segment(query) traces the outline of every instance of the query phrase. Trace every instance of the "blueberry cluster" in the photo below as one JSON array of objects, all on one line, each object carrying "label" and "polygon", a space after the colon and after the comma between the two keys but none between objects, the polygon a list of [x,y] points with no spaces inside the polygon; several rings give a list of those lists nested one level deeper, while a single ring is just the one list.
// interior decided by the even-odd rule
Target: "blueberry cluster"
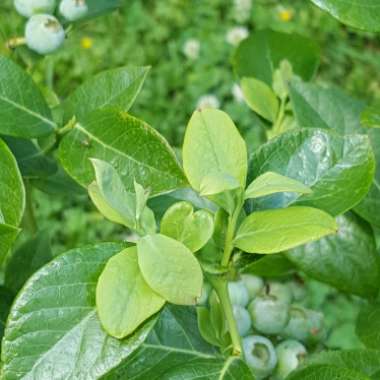
[{"label": "blueberry cluster", "polygon": [[[243,274],[238,281],[228,282],[228,289],[238,330],[241,337],[246,362],[253,370],[258,379],[284,380],[291,371],[297,368],[309,351],[313,350],[326,339],[327,332],[324,321],[324,315],[320,312],[310,309],[306,305],[307,290],[302,283],[292,280],[286,282],[272,281],[265,281],[261,278],[250,274]],[[202,302],[206,301],[206,291]]]},{"label": "blueberry cluster", "polygon": [[[25,38],[27,46],[32,50],[40,54],[45,55],[55,51],[62,45],[65,38],[65,31],[58,17],[67,22],[73,22],[78,20],[86,15],[88,11],[88,7],[85,0],[61,0],[58,7],[56,0],[14,0],[14,5],[19,14],[28,18],[25,28]],[[57,9],[57,17],[53,16]]]}]

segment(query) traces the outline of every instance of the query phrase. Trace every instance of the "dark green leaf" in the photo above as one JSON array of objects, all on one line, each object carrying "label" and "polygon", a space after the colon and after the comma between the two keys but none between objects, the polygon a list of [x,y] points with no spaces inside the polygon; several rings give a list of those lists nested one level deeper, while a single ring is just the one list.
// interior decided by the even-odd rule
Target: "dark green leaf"
[{"label": "dark green leaf", "polygon": [[88,7],[88,14],[86,15],[86,19],[94,17],[99,16],[108,12],[115,10],[116,8],[121,6],[121,0],[86,0]]},{"label": "dark green leaf", "polygon": [[318,47],[314,41],[294,33],[290,34],[269,30],[261,30],[254,33],[240,44],[234,56],[233,61],[235,71],[239,77],[254,77],[270,85],[272,84],[273,76],[274,72],[283,60],[287,60],[292,66],[294,73],[306,80],[311,79],[315,73],[319,65],[320,57],[319,59],[320,52]]},{"label": "dark green leaf", "polygon": [[239,358],[230,358],[226,359],[218,355],[215,349],[203,340],[198,330],[196,314],[194,308],[167,306],[160,315],[153,331],[141,346],[141,348],[103,380],[129,379],[138,380],[172,380],[176,379],[187,380],[254,380],[255,378],[245,363]]},{"label": "dark green leaf", "polygon": [[121,68],[105,71],[93,77],[77,88],[65,101],[63,105],[64,111],[64,123],[68,122],[74,115],[79,121],[88,114],[95,110],[110,107],[114,107],[124,111],[128,111],[132,105],[141,89],[146,76],[149,69],[145,67],[121,67]]},{"label": "dark green leaf", "polygon": [[134,179],[145,188],[149,188],[152,195],[169,191],[187,185],[184,175],[174,153],[164,138],[152,128],[143,122],[123,112],[110,110],[100,110],[93,113],[80,123],[76,124],[73,130],[64,137],[59,148],[59,154],[61,162],[68,173],[83,186],[88,186],[94,179],[94,173],[89,158],[97,158],[108,162],[118,171],[128,191],[134,191]]},{"label": "dark green leaf", "polygon": [[242,266],[241,272],[253,274],[262,277],[277,277],[281,276],[288,275],[294,271],[294,265],[282,254],[274,254],[272,255],[267,255],[246,265]]},{"label": "dark green leaf", "polygon": [[9,260],[6,264],[5,273],[5,285],[16,294],[31,275],[53,258],[50,246],[50,237],[48,231],[40,231],[35,237],[28,240],[16,250],[13,252]]},{"label": "dark green leaf", "polygon": [[271,171],[281,174],[299,181],[312,189],[313,193],[300,196],[294,193],[282,193],[247,201],[247,208],[250,212],[257,209],[263,209],[285,207],[292,204],[309,206],[322,209],[332,215],[338,215],[350,209],[359,203],[365,197],[372,182],[375,168],[374,155],[368,137],[363,135],[352,135],[341,137],[329,131],[312,128],[290,131],[270,141],[255,152],[250,158],[249,171],[249,182],[266,172]]},{"label": "dark green leaf", "polygon": [[41,380],[81,378],[99,379],[117,366],[137,349],[147,336],[153,325],[150,321],[127,339],[117,340],[107,335],[101,327],[95,311],[95,290],[97,279],[109,258],[122,250],[126,246],[122,244],[105,243],[69,251],[58,257],[33,275],[23,288],[12,307],[5,331],[2,355],[2,379],[9,380],[28,378]]},{"label": "dark green leaf", "polygon": [[369,225],[353,214],[347,214],[337,218],[338,226],[338,234],[327,237],[317,242],[311,243],[288,252],[287,257],[304,272],[310,276],[318,280],[329,284],[345,292],[351,293],[366,297],[372,297],[376,295],[378,291],[380,283],[380,275],[379,260],[372,231]]},{"label": "dark green leaf", "polygon": [[2,339],[5,327],[6,322],[10,308],[14,298],[14,294],[8,289],[2,286],[0,288],[0,339]]},{"label": "dark green leaf", "polygon": [[343,368],[332,365],[320,365],[316,364],[301,369],[291,373],[285,380],[371,380],[369,377],[362,373],[356,371]]},{"label": "dark green leaf", "polygon": [[380,31],[380,4],[375,0],[359,0],[361,1],[353,0],[310,0],[315,4],[330,13],[334,17],[343,23],[359,29],[376,32]]},{"label": "dark green leaf", "polygon": [[51,113],[49,108],[41,93],[29,75],[11,60],[3,56],[0,56],[0,133],[17,137],[30,138],[42,136],[53,132],[56,126],[52,119]]}]

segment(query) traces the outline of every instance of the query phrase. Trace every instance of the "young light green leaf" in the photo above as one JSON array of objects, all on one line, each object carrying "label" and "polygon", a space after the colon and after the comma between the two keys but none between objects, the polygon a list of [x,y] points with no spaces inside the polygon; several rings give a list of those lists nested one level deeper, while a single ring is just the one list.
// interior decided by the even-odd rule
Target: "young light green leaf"
[{"label": "young light green leaf", "polygon": [[247,152],[245,143],[233,122],[227,114],[219,110],[207,108],[202,110],[198,110],[193,113],[186,130],[183,148],[183,164],[185,173],[192,187],[199,192],[201,189],[201,185],[207,175],[213,178],[222,177],[217,183],[223,182],[226,175],[235,179],[243,187],[245,187],[247,167]]},{"label": "young light green leaf", "polygon": [[212,214],[205,210],[194,211],[192,204],[184,201],[176,203],[168,209],[161,220],[160,231],[163,234],[181,242],[193,252],[195,252],[202,248],[209,240],[213,234],[214,226]]},{"label": "young light green leaf", "polygon": [[85,377],[99,380],[136,351],[149,334],[155,321],[149,321],[128,338],[121,340],[110,337],[102,328],[96,313],[95,302],[95,291],[97,279],[110,258],[125,248],[125,244],[104,243],[70,251],[60,255],[33,275],[26,283],[13,305],[6,326],[2,350],[2,379],[7,380],[18,378],[44,380],[78,378]]},{"label": "young light green leaf", "polygon": [[337,225],[334,218],[322,211],[314,208],[298,206],[288,208],[255,212],[250,215],[244,220],[239,228],[234,241],[235,246],[246,252],[253,253],[269,254],[281,252],[320,238],[337,232]]},{"label": "young light green leaf", "polygon": [[219,194],[223,192],[231,190],[238,189],[241,185],[235,178],[225,173],[214,173],[204,176],[202,180],[200,186],[200,196],[209,196]]},{"label": "young light green leaf", "polygon": [[164,138],[144,122],[118,110],[99,110],[92,113],[74,126],[73,130],[64,137],[59,148],[59,157],[65,169],[77,182],[86,187],[94,180],[94,174],[89,158],[98,158],[110,163],[118,172],[127,190],[133,193],[134,187],[134,181],[151,190],[151,195],[155,195],[186,186],[186,179],[173,151]]},{"label": "young light green leaf", "polygon": [[289,84],[293,76],[293,70],[291,64],[286,59],[280,62],[279,68],[274,71],[273,76],[273,84],[272,86],[275,93],[280,99],[284,100],[288,97],[289,93]]},{"label": "young light green leaf", "polygon": [[254,180],[248,187],[245,192],[245,199],[256,198],[264,196],[281,192],[293,192],[303,194],[308,194],[313,193],[311,189],[300,182],[288,177],[272,172],[268,172],[261,175]]},{"label": "young light green leaf", "polygon": [[358,1],[354,0],[311,0],[313,3],[329,13],[343,23],[359,29],[375,32],[380,32],[380,4],[375,0],[362,0]]},{"label": "young light green leaf", "polygon": [[124,111],[128,111],[132,105],[141,89],[149,69],[148,67],[123,67],[102,72],[85,82],[74,91],[65,101],[63,105],[64,111],[64,123],[68,122],[74,115],[79,121],[92,111],[108,107],[114,107]]},{"label": "young light green leaf", "polygon": [[378,292],[378,285],[380,282],[380,270],[379,259],[372,230],[368,224],[351,212],[337,218],[338,228],[337,234],[323,238],[317,242],[311,243],[293,250],[287,252],[286,255],[297,267],[311,277],[337,288],[346,293],[350,293],[369,298],[375,297]]},{"label": "young light green leaf", "polygon": [[241,86],[244,96],[246,102],[251,109],[262,117],[268,120],[273,123],[275,120],[278,112],[279,106],[279,102],[274,92],[266,83],[254,78],[244,77],[241,81]]},{"label": "young light green leaf", "polygon": [[121,339],[131,334],[146,320],[161,309],[165,303],[165,300],[151,289],[145,281],[141,274],[138,264],[137,251],[136,247],[130,247],[113,256],[107,263],[103,271],[99,277],[96,290],[96,304],[99,317],[103,327],[111,336]]},{"label": "young light green leaf", "polygon": [[275,31],[268,29],[264,29],[253,33],[239,45],[233,58],[234,70],[240,78],[245,77],[253,77],[264,82],[271,87],[272,83],[274,70],[279,67],[280,63],[285,59],[290,63],[295,74],[301,77],[305,80],[311,79],[316,72],[320,61],[320,52],[319,48],[314,41],[295,33],[284,33]]},{"label": "young light green leaf", "polygon": [[108,163],[104,161],[96,159],[91,159],[91,163],[94,165],[96,180],[89,185],[88,189],[91,199],[100,212],[108,219],[115,223],[121,224],[131,228],[136,228],[135,219],[135,198],[134,194],[127,192],[121,179],[116,170]]},{"label": "young light green leaf", "polygon": [[196,304],[197,300],[201,295],[203,279],[201,267],[191,251],[182,243],[161,234],[147,235],[137,242],[138,256],[138,261],[141,272],[144,278],[150,287],[169,302],[181,305],[192,305]]},{"label": "young light green leaf", "polygon": [[10,59],[2,55],[0,58],[0,81],[1,85],[0,92],[0,133],[6,135],[25,138],[34,138],[52,133],[57,126],[52,120],[52,116],[49,108],[39,89],[28,74]]}]

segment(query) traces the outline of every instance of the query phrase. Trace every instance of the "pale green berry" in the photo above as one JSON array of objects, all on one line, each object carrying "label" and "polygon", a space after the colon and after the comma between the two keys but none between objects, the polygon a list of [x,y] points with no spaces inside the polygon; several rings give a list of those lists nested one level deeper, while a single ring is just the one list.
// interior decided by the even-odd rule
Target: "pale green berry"
[{"label": "pale green berry", "polygon": [[25,17],[29,18],[35,14],[51,14],[54,12],[56,5],[56,0],[15,0],[14,5],[18,13]]},{"label": "pale green berry", "polygon": [[286,303],[291,304],[293,300],[293,297],[291,289],[285,284],[279,282],[273,281],[267,283],[265,291],[266,291],[266,293],[272,296],[275,296],[278,300]]},{"label": "pale green berry", "polygon": [[236,322],[240,336],[246,336],[249,331],[252,325],[250,315],[247,310],[243,307],[242,306],[234,305],[233,308],[233,312]]},{"label": "pale green berry", "polygon": [[291,281],[286,285],[290,288],[294,301],[298,302],[302,301],[306,298],[307,294],[307,290],[304,284],[298,281]]},{"label": "pale green berry", "polygon": [[304,359],[307,354],[307,351],[303,344],[295,340],[287,340],[282,342],[276,347],[276,351],[278,362],[275,374],[275,380],[285,380],[288,375],[297,368]]},{"label": "pale green berry", "polygon": [[276,366],[277,362],[277,358],[275,350],[271,341],[263,336],[252,335],[243,339],[243,348],[245,359],[247,363],[253,371],[257,380],[265,378],[271,374]]},{"label": "pale green berry", "polygon": [[51,53],[58,49],[64,41],[65,37],[65,33],[60,23],[54,16],[43,14],[39,14],[31,17],[26,24],[25,32],[26,44],[32,50],[43,55]]},{"label": "pale green berry", "polygon": [[250,300],[251,300],[257,296],[261,292],[264,287],[264,283],[263,279],[257,276],[249,274],[242,274],[241,278],[246,288],[247,288]]},{"label": "pale green berry", "polygon": [[59,11],[62,16],[67,20],[70,21],[75,21],[80,19],[84,17],[88,12],[88,7],[85,0],[62,0],[59,6]]},{"label": "pale green berry", "polygon": [[289,319],[289,305],[273,296],[267,295],[263,295],[255,298],[250,304],[248,310],[251,316],[252,323],[255,329],[262,333],[271,335],[276,334],[280,334],[288,323]]},{"label": "pale green berry", "polygon": [[319,312],[301,307],[292,305],[289,312],[290,316],[289,322],[283,331],[283,335],[289,338],[292,338],[301,341],[305,343],[313,343],[319,341],[325,337],[324,320],[323,314]]},{"label": "pale green berry", "polygon": [[243,282],[242,280],[238,281],[228,282],[228,290],[230,299],[232,304],[234,305],[238,305],[244,307],[248,304],[249,300],[249,296],[248,291]]}]

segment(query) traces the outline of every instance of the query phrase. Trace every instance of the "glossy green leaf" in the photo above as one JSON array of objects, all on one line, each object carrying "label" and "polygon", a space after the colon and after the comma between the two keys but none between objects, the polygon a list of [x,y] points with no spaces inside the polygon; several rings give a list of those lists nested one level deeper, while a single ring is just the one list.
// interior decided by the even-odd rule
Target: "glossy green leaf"
[{"label": "glossy green leaf", "polygon": [[[369,348],[380,350],[380,304],[370,304],[363,307],[357,319],[356,332],[361,341]],[[378,369],[380,371],[380,363]]]},{"label": "glossy green leaf", "polygon": [[26,378],[42,380],[80,378],[100,379],[134,352],[146,338],[153,326],[153,321],[147,323],[127,339],[120,340],[110,337],[102,328],[96,314],[95,303],[95,289],[97,280],[107,261],[125,247],[123,244],[104,243],[70,251],[58,257],[34,274],[23,288],[12,307],[5,331],[2,349],[2,379],[7,380]]},{"label": "glossy green leaf", "polygon": [[138,260],[140,269],[144,278],[150,287],[169,302],[182,305],[191,305],[196,304],[197,300],[201,295],[203,279],[202,270],[197,260],[191,251],[183,244],[169,237],[159,234],[145,236],[137,242],[138,256]]},{"label": "glossy green leaf", "polygon": [[39,137],[53,132],[56,126],[52,119],[50,110],[46,102],[38,88],[28,74],[10,59],[0,55],[0,81],[1,85],[0,92],[0,133],[6,135],[27,138]]},{"label": "glossy green leaf", "polygon": [[86,0],[86,2],[88,6],[88,12],[85,18],[86,19],[99,16],[112,11],[121,6],[122,4],[120,0]]},{"label": "glossy green leaf", "polygon": [[97,310],[101,323],[104,328],[110,335],[120,339],[126,337],[132,333],[145,321],[160,310],[165,303],[165,300],[152,290],[145,281],[141,274],[138,264],[137,251],[136,247],[130,247],[113,256],[107,263],[103,271],[99,277],[96,290],[96,302]]},{"label": "glossy green leaf", "polygon": [[64,122],[68,122],[74,115],[79,121],[92,111],[108,107],[114,107],[124,111],[128,111],[132,105],[141,89],[149,69],[146,67],[122,67],[115,69],[105,71],[89,79],[75,90],[65,101],[63,105],[64,111]]},{"label": "glossy green leaf", "polygon": [[50,245],[50,238],[49,233],[45,230],[39,232],[36,236],[26,241],[13,252],[6,264],[5,271],[5,285],[16,294],[21,288],[30,276],[53,258]]},{"label": "glossy green leaf", "polygon": [[281,192],[292,192],[302,194],[308,194],[312,192],[311,189],[300,182],[288,177],[272,172],[268,172],[261,175],[254,180],[247,188],[245,192],[245,199],[256,198],[273,194]]},{"label": "glossy green leaf", "polygon": [[244,77],[241,81],[241,88],[243,92],[245,100],[251,109],[262,117],[268,120],[273,123],[275,120],[278,112],[279,106],[279,102],[274,92],[265,82],[258,80],[254,78],[250,78]]},{"label": "glossy green leaf", "polygon": [[369,377],[362,373],[352,370],[339,367],[333,365],[319,365],[315,364],[301,369],[290,374],[287,378],[287,380],[371,380]]},{"label": "glossy green leaf", "polygon": [[233,63],[235,71],[240,78],[245,77],[254,77],[266,83],[271,86],[274,72],[279,66],[282,60],[287,60],[291,65],[294,73],[306,80],[311,79],[314,75],[319,65],[320,57],[319,59],[320,52],[318,47],[314,41],[294,33],[293,34],[283,33],[267,29],[250,34],[250,38],[244,39],[237,49],[233,59]]},{"label": "glossy green leaf", "polygon": [[365,131],[360,131],[360,114],[364,107],[364,103],[353,98],[347,95],[337,88],[327,88],[312,84],[303,82],[299,79],[293,79],[290,85],[290,96],[294,112],[298,125],[302,128],[306,127],[331,129],[343,134],[363,133]]},{"label": "glossy green leaf", "polygon": [[185,186],[186,180],[174,153],[164,138],[152,128],[143,122],[123,112],[111,110],[100,110],[93,113],[80,123],[75,124],[74,129],[63,138],[59,148],[60,159],[66,171],[79,183],[83,186],[88,186],[94,179],[94,173],[89,158],[97,158],[110,163],[118,172],[128,192],[134,190],[134,179],[145,188],[149,188],[152,195],[162,193]]},{"label": "glossy green leaf", "polygon": [[226,359],[219,354],[216,349],[204,341],[199,332],[194,308],[167,305],[163,310],[152,332],[147,339],[141,346],[139,350],[108,375],[103,380],[125,379],[142,380],[171,380],[175,379],[188,380],[255,380],[254,376],[244,362],[236,357]]},{"label": "glossy green leaf", "polygon": [[355,211],[362,217],[369,222],[377,227],[380,227],[380,213],[373,211],[376,210],[380,210],[380,129],[373,129],[368,131],[368,135],[375,154],[376,160],[376,170],[375,177],[368,193],[361,203],[355,207]]},{"label": "glossy green leaf", "polygon": [[57,172],[57,163],[51,158],[46,156],[38,146],[33,141],[9,136],[4,136],[4,140],[14,155],[23,178],[33,179],[50,176]]},{"label": "glossy green leaf", "polygon": [[193,252],[195,252],[202,248],[209,240],[213,234],[214,226],[212,214],[205,210],[201,210],[194,212],[193,206],[188,202],[178,202],[169,208],[164,215],[161,221],[160,228],[160,232],[163,234],[181,242]]},{"label": "glossy green leaf", "polygon": [[226,176],[234,178],[243,187],[245,186],[247,167],[247,155],[246,146],[244,141],[233,122],[227,114],[219,110],[208,108],[202,110],[198,110],[193,113],[186,130],[183,147],[183,164],[185,173],[192,187],[197,191],[201,190],[202,181],[209,176],[226,178]]},{"label": "glossy green leaf", "polygon": [[338,228],[337,234],[306,245],[291,251],[287,253],[287,257],[301,270],[311,277],[331,285],[345,292],[359,295],[365,297],[372,297],[376,295],[378,291],[380,282],[380,275],[379,260],[372,231],[369,225],[353,214],[347,214],[337,218]]},{"label": "glossy green leaf", "polygon": [[338,215],[354,207],[365,197],[372,183],[375,166],[373,151],[368,137],[363,135],[350,135],[341,137],[329,131],[311,128],[299,130],[289,131],[265,144],[251,156],[249,167],[249,178],[250,182],[269,170],[301,182],[312,189],[312,194],[301,195],[294,193],[281,193],[247,201],[247,212],[263,209],[285,207],[289,205],[298,205],[309,206],[322,209],[332,215]]},{"label": "glossy green leaf", "polygon": [[281,252],[320,238],[336,232],[337,228],[335,220],[328,214],[320,210],[308,207],[297,206],[284,209],[261,211],[253,213],[244,219],[237,232],[234,242],[235,246],[246,252],[268,254]]},{"label": "glossy green leaf", "polygon": [[364,374],[375,380],[378,380],[378,377],[373,377],[380,369],[380,358],[379,351],[362,349],[356,349],[352,350],[332,351],[326,351],[315,354],[306,359],[306,362],[301,366],[316,365],[332,365],[338,367],[356,371]]},{"label": "glossy green leaf", "polygon": [[218,338],[215,330],[213,325],[212,324],[210,315],[210,311],[208,307],[200,306],[201,307],[197,307],[197,312],[198,328],[200,333],[205,340],[212,345],[216,346],[220,346],[220,342]]},{"label": "glossy green leaf", "polygon": [[313,3],[329,13],[343,23],[359,29],[376,32],[380,31],[380,4],[375,0],[359,0],[361,1],[353,0],[311,0]]}]

